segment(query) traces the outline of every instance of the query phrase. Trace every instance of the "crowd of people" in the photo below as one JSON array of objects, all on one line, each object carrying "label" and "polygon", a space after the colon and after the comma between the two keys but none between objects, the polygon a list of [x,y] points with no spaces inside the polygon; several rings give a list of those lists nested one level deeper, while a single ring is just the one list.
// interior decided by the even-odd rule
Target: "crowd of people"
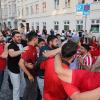
[{"label": "crowd of people", "polygon": [[95,36],[88,40],[85,37],[85,32],[82,31],[78,33],[74,30],[73,32],[69,31],[70,32],[65,32],[63,29],[61,34],[55,33],[52,29],[49,34],[46,33],[48,32],[44,29],[41,35],[39,31],[35,31],[33,30],[26,34],[22,33],[15,29],[16,30],[9,30],[0,32],[0,92],[2,87],[4,77],[4,73],[6,69],[8,73],[8,77],[9,87],[13,92],[13,100],[71,100],[69,99],[76,100],[99,100],[100,98],[100,78],[99,80],[100,75],[99,70],[100,72],[100,38],[98,41]]}]

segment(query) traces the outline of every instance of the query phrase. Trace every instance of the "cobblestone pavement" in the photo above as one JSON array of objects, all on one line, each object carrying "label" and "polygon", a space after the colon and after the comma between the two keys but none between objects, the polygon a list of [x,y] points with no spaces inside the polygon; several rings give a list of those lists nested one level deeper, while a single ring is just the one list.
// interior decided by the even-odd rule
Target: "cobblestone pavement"
[{"label": "cobblestone pavement", "polygon": [[[8,74],[6,69],[4,76],[4,80],[2,86],[2,88],[0,92],[0,100],[12,100],[12,91],[13,90],[9,89],[8,78]],[[40,87],[44,85],[39,81],[39,83],[42,85]],[[24,84],[23,85],[24,87]]]},{"label": "cobblestone pavement", "polygon": [[5,72],[4,79],[1,91],[0,92],[0,100],[12,100],[12,92],[9,88],[8,83],[8,74],[6,70]]}]

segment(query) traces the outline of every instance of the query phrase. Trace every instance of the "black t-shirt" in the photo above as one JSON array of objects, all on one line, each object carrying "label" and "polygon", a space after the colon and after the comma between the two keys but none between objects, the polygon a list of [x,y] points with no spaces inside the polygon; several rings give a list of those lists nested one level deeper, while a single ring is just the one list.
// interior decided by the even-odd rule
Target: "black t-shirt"
[{"label": "black t-shirt", "polygon": [[[20,69],[18,64],[20,59],[20,57],[21,55],[15,57],[11,57],[8,53],[8,57],[7,62],[8,68],[11,72],[16,73],[20,73]],[[18,51],[19,49],[19,48],[16,43],[12,42],[11,43],[8,47],[8,50],[11,49],[15,50],[13,51]]]}]

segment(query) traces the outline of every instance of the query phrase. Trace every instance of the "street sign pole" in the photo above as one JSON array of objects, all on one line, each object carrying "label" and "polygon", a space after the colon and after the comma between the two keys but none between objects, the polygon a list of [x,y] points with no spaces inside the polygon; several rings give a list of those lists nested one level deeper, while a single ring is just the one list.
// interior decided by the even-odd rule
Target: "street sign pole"
[{"label": "street sign pole", "polygon": [[88,30],[86,29],[87,25],[87,16],[85,16],[85,29],[83,30]]},{"label": "street sign pole", "polygon": [[84,7],[83,14],[85,17],[85,29],[83,30],[87,30],[87,16],[90,15],[90,4],[84,4]]}]

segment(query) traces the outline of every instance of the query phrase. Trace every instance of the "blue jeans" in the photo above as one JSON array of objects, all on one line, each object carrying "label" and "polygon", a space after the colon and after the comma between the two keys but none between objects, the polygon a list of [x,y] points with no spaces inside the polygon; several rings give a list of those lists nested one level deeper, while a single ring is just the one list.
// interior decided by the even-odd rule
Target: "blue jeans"
[{"label": "blue jeans", "polygon": [[0,71],[0,91],[1,89],[2,83],[3,83],[4,71]]}]

